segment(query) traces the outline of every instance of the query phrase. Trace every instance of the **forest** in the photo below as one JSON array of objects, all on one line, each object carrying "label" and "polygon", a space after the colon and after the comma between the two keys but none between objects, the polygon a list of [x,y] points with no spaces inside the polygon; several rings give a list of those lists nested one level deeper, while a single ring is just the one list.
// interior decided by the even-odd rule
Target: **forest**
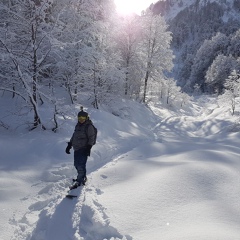
[{"label": "forest", "polygon": [[[168,0],[164,1],[159,1],[152,6],[154,14],[159,14],[168,19],[169,29],[172,33],[173,38],[171,46],[176,56],[174,63],[174,75],[177,82],[182,87],[184,91],[191,93],[200,89],[201,93],[216,94],[223,94],[226,88],[224,85],[229,76],[239,79],[239,75],[235,75],[240,71],[240,20],[239,16],[240,10],[240,5],[238,0],[209,1],[205,0],[183,0],[179,1],[173,0]],[[174,17],[170,18],[172,13]]]},{"label": "forest", "polygon": [[[32,120],[27,123],[29,129],[34,129],[38,127],[55,131],[59,128],[59,118],[67,119],[66,105],[84,102],[89,106],[96,108],[112,105],[115,99],[129,99],[146,104],[151,101],[159,101],[168,106],[183,107],[193,95],[205,93],[223,95],[231,105],[234,115],[235,99],[239,94],[240,45],[240,21],[237,17],[239,10],[239,4],[235,1],[210,2],[206,1],[177,1],[169,0],[153,4],[140,15],[119,16],[116,12],[113,0],[10,0],[3,0],[0,4],[0,75],[1,82],[0,91],[2,97],[11,95],[15,109],[11,113],[16,118],[32,115]],[[51,116],[43,116],[41,108],[44,104],[53,110]],[[10,130],[6,117],[0,117],[0,126]],[[178,11],[171,20],[167,15],[177,7]],[[58,94],[63,91],[66,95]]]}]

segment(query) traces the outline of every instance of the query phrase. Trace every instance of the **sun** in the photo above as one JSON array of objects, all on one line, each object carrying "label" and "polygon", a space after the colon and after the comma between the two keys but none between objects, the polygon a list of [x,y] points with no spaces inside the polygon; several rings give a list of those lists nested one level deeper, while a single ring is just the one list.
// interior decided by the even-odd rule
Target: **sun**
[{"label": "sun", "polygon": [[117,12],[120,14],[126,15],[130,14],[135,13],[140,15],[142,10],[144,10],[154,1],[152,0],[114,0],[116,7]]}]

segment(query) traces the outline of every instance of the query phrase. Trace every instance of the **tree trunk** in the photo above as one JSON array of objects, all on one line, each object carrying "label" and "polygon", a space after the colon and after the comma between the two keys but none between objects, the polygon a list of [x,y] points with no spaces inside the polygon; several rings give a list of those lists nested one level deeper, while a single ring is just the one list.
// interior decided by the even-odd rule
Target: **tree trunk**
[{"label": "tree trunk", "polygon": [[94,66],[93,72],[94,84],[93,88],[94,94],[94,99],[93,103],[92,103],[94,108],[98,109],[99,108],[98,105],[98,100],[96,86],[96,80],[95,67],[95,63]]},{"label": "tree trunk", "polygon": [[38,127],[40,124],[45,131],[46,128],[42,125],[41,120],[38,112],[37,105],[38,104],[37,95],[38,90],[37,87],[37,74],[38,70],[37,63],[37,56],[36,39],[36,28],[35,30],[33,23],[32,25],[32,33],[33,51],[33,72],[32,81],[33,79],[32,86],[32,97],[30,97],[30,101],[32,104],[34,111],[34,121],[33,126],[35,126],[31,129],[34,129]]},{"label": "tree trunk", "polygon": [[127,97],[128,93],[128,87],[129,83],[128,85],[129,79],[128,77],[129,73],[129,56],[127,59],[127,64],[126,69],[127,69],[125,81],[125,94]]},{"label": "tree trunk", "polygon": [[149,75],[149,71],[147,70],[145,78],[144,87],[143,104],[144,103],[146,102],[146,100],[147,87]]},{"label": "tree trunk", "polygon": [[15,84],[13,82],[13,87],[12,98],[16,97],[15,96]]}]

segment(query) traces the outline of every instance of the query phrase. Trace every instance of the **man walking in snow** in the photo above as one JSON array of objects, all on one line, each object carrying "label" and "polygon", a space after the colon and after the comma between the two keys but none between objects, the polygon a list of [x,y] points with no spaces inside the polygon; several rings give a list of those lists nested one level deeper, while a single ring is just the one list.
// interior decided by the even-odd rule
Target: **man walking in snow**
[{"label": "man walking in snow", "polygon": [[79,187],[77,186],[85,185],[86,179],[86,165],[88,156],[90,156],[91,149],[94,144],[95,144],[96,140],[96,129],[93,125],[91,120],[89,118],[88,113],[83,111],[82,107],[81,110],[78,114],[78,122],[76,126],[75,125],[75,130],[70,140],[66,149],[66,153],[70,155],[70,150],[73,146],[74,152],[74,165],[77,171],[78,175],[77,174],[77,179],[75,179],[75,183],[69,188],[72,189]]}]

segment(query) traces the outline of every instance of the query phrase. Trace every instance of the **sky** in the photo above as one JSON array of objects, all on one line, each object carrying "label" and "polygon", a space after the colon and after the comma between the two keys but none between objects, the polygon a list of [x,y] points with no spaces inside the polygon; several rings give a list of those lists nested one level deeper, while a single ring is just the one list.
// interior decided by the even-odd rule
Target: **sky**
[{"label": "sky", "polygon": [[114,0],[116,5],[117,11],[121,14],[128,14],[133,12],[139,14],[141,14],[141,11],[146,9],[150,4],[158,1],[152,0]]}]

